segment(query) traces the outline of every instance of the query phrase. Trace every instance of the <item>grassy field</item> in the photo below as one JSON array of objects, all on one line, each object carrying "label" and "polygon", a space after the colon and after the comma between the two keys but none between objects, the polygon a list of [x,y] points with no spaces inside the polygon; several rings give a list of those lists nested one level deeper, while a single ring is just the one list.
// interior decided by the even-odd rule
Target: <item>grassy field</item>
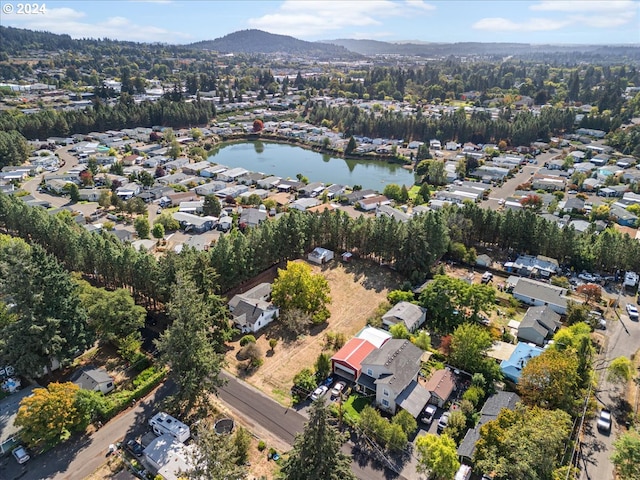
[{"label": "grassy field", "polygon": [[[331,315],[326,324],[314,327],[308,335],[301,336],[293,340],[287,340],[289,336],[276,321],[256,334],[257,344],[265,355],[263,365],[249,376],[244,368],[245,363],[238,360],[236,356],[240,347],[238,341],[232,343],[226,357],[228,368],[232,373],[244,379],[285,405],[290,403],[289,394],[294,375],[304,368],[312,368],[319,354],[323,352],[334,354],[332,350],[325,350],[325,334],[329,332],[344,334],[347,341],[365,326],[367,320],[381,302],[386,301],[387,292],[399,287],[400,278],[393,272],[370,262],[354,260],[350,263],[342,263],[335,261],[323,267],[312,265],[313,273],[321,273],[329,283],[332,302],[329,306]],[[269,338],[277,338],[279,342],[272,353],[269,347]]]}]

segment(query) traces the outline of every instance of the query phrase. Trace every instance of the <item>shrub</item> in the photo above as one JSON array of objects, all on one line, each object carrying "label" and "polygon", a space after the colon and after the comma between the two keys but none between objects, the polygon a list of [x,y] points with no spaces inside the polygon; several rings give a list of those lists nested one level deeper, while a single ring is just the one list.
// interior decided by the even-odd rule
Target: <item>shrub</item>
[{"label": "shrub", "polygon": [[266,444],[264,440],[261,440],[258,442],[257,449],[262,452],[263,451],[266,449]]},{"label": "shrub", "polygon": [[250,343],[256,343],[256,339],[255,336],[251,335],[244,335],[240,340],[240,346],[244,346]]},{"label": "shrub", "polygon": [[484,397],[485,393],[483,389],[477,386],[472,386],[463,394],[462,398],[472,403],[474,407],[477,407],[479,403],[482,399]]}]

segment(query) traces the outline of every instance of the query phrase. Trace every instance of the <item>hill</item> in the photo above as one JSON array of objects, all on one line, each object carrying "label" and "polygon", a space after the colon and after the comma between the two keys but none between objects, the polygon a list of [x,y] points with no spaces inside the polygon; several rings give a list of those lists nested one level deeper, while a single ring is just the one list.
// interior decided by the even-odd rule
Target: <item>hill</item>
[{"label": "hill", "polygon": [[349,50],[366,56],[385,55],[398,55],[432,57],[461,56],[477,55],[502,57],[507,56],[513,56],[527,58],[536,58],[546,54],[566,55],[571,54],[620,58],[640,59],[640,47],[629,45],[541,45],[521,43],[485,43],[475,42],[453,43],[395,43],[371,40],[339,39],[335,40],[327,40],[326,43],[341,46]]},{"label": "hill", "polygon": [[341,46],[324,43],[303,41],[290,36],[273,34],[255,29],[234,32],[214,40],[198,42],[185,46],[189,48],[213,50],[223,53],[243,53],[266,54],[282,53],[292,55],[298,55],[315,57],[319,59],[330,59],[334,58],[351,59],[359,57],[359,54],[352,52]]}]

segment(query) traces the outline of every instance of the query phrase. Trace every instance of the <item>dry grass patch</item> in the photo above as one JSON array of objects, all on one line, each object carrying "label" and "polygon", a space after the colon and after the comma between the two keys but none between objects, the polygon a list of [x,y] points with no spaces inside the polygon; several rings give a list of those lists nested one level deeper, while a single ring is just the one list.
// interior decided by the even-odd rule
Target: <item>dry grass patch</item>
[{"label": "dry grass patch", "polygon": [[[318,356],[325,348],[325,334],[329,332],[342,333],[347,340],[364,327],[368,318],[372,315],[379,304],[385,300],[388,292],[399,287],[402,279],[394,272],[370,262],[356,260],[350,263],[332,262],[328,265],[322,266],[312,265],[313,274],[322,273],[329,283],[332,303],[328,306],[331,316],[325,324],[314,327],[309,334],[292,339],[277,321],[255,334],[258,345],[264,355],[264,364],[256,370],[247,373],[245,368],[246,362],[238,361],[239,338],[231,344],[226,356],[229,371],[246,380],[284,404],[289,404],[289,392],[293,382],[293,376],[303,368],[313,366]],[[269,338],[276,338],[278,342],[273,352],[269,346]]]}]

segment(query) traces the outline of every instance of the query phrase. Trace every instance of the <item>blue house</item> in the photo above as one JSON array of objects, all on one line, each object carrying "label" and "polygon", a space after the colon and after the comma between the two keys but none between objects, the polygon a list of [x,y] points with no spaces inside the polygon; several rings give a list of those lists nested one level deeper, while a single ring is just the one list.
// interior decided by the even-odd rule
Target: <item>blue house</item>
[{"label": "blue house", "polygon": [[518,383],[522,370],[526,365],[530,359],[539,356],[543,351],[543,349],[531,344],[519,342],[510,358],[501,362],[500,366],[501,370],[505,377],[515,383]]}]

